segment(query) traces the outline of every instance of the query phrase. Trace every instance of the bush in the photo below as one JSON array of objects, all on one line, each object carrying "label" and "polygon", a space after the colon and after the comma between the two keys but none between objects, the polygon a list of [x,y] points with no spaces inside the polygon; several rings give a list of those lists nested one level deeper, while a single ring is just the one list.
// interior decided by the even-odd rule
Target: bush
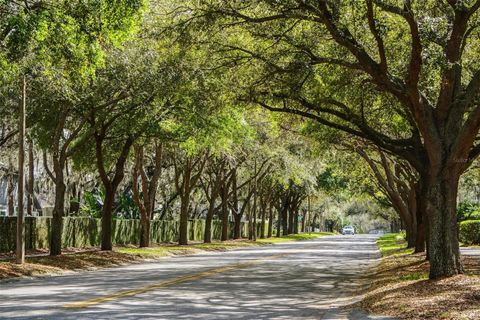
[{"label": "bush", "polygon": [[457,217],[458,221],[475,220],[480,220],[480,204],[475,202],[469,201],[464,201],[460,202],[457,208]]},{"label": "bush", "polygon": [[465,244],[480,244],[480,220],[468,220],[466,221],[462,221],[460,224],[460,241]]}]

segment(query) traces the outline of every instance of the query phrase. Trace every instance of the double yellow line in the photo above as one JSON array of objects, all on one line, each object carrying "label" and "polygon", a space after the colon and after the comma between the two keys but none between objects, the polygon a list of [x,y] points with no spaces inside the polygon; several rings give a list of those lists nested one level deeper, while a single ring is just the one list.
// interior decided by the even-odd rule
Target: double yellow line
[{"label": "double yellow line", "polygon": [[179,277],[169,280],[163,281],[135,289],[126,290],[92,299],[67,304],[63,305],[63,308],[76,309],[83,308],[87,308],[91,306],[124,298],[148,292],[154,290],[167,287],[174,285],[197,280],[205,278],[222,273],[238,269],[246,268],[255,265],[265,262],[268,259],[276,259],[288,255],[288,253],[269,256],[265,259],[254,260],[242,263],[231,264],[226,266],[184,276]]}]

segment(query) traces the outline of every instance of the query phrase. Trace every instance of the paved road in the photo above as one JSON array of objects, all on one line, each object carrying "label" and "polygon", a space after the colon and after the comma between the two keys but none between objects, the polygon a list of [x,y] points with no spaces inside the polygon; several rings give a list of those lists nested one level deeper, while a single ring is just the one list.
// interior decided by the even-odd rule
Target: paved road
[{"label": "paved road", "polygon": [[288,243],[226,252],[168,258],[159,261],[88,272],[33,279],[25,279],[8,283],[0,283],[0,319],[377,319],[347,307],[359,299],[358,294],[368,285],[369,269],[378,263],[379,254],[376,248],[374,235],[324,237],[315,240]]},{"label": "paved road", "polygon": [[467,256],[473,256],[480,257],[480,247],[476,246],[474,247],[461,247],[460,250],[461,254]]}]

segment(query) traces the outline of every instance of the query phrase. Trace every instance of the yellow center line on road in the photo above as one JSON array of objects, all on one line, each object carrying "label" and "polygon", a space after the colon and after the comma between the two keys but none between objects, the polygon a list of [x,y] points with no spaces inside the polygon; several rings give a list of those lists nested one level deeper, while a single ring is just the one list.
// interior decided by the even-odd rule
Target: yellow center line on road
[{"label": "yellow center line on road", "polygon": [[134,289],[130,289],[107,295],[95,298],[63,305],[63,308],[75,309],[84,308],[103,303],[117,300],[123,298],[140,294],[157,289],[166,287],[178,284],[197,280],[233,270],[245,268],[262,263],[270,259],[275,259],[283,257],[292,253],[286,253],[269,256],[264,259],[259,259],[246,262],[233,264],[189,275],[179,277],[169,280],[165,280],[157,283]]}]

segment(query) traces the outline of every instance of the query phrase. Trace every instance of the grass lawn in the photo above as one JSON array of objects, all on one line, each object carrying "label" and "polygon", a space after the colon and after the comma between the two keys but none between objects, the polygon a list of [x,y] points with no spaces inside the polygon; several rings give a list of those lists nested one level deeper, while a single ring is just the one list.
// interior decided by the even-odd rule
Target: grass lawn
[{"label": "grass lawn", "polygon": [[314,239],[319,237],[331,235],[335,235],[334,233],[326,232],[311,232],[313,233],[308,233],[294,234],[285,236],[268,238],[269,239],[257,239],[257,242],[270,244],[277,243],[292,241],[297,241]]},{"label": "grass lawn", "polygon": [[413,249],[407,249],[407,243],[404,238],[402,234],[396,233],[389,233],[391,234],[386,234],[382,236],[377,240],[377,244],[382,255],[382,256],[399,255],[413,253]]},{"label": "grass lawn", "polygon": [[263,239],[257,238],[257,241],[251,241],[243,239],[239,240],[233,240],[221,242],[217,241],[208,244],[202,243],[192,243],[187,246],[171,245],[160,245],[147,248],[129,247],[124,247],[116,248],[115,251],[123,253],[134,254],[152,257],[158,257],[174,255],[190,254],[202,251],[224,251],[237,248],[259,246],[285,242],[292,241],[297,241],[313,239],[323,236],[329,235],[333,235],[333,233],[323,232],[319,232],[315,233],[309,233],[295,234],[279,237],[275,237]]},{"label": "grass lawn", "polygon": [[146,248],[140,248],[131,246],[127,247],[119,247],[114,249],[114,251],[122,253],[144,256],[151,258],[163,257],[165,256],[180,255],[192,254],[204,251],[224,251],[239,248],[257,246],[264,245],[267,243],[256,242],[245,240],[232,240],[223,242],[217,241],[210,243],[192,243],[186,246],[182,246],[174,244],[167,244],[157,245]]},{"label": "grass lawn", "polygon": [[406,249],[406,244],[401,235],[397,234],[385,234],[377,242],[383,257],[375,275],[372,285],[361,304],[362,308],[374,314],[389,315],[399,319],[480,319],[480,258],[464,257],[463,261],[465,266],[466,274],[453,277],[435,280],[428,280],[429,263],[425,258],[425,254],[412,254],[411,250]]},{"label": "grass lawn", "polygon": [[192,243],[187,246],[181,246],[174,244],[165,244],[157,245],[147,248],[138,248],[133,246],[121,247],[117,247],[111,252],[102,252],[95,248],[82,251],[77,249],[66,250],[66,254],[56,257],[42,256],[27,258],[25,265],[18,265],[11,261],[0,261],[0,280],[25,276],[39,276],[49,274],[108,267],[131,263],[140,262],[146,259],[154,259],[167,256],[192,254],[210,251],[225,251],[240,248],[256,246],[262,246],[281,242],[313,239],[325,235],[331,235],[331,233],[306,233],[279,237],[281,238],[259,239],[256,242],[243,239],[239,240],[232,240],[223,242],[215,241],[209,244],[199,243]]}]

